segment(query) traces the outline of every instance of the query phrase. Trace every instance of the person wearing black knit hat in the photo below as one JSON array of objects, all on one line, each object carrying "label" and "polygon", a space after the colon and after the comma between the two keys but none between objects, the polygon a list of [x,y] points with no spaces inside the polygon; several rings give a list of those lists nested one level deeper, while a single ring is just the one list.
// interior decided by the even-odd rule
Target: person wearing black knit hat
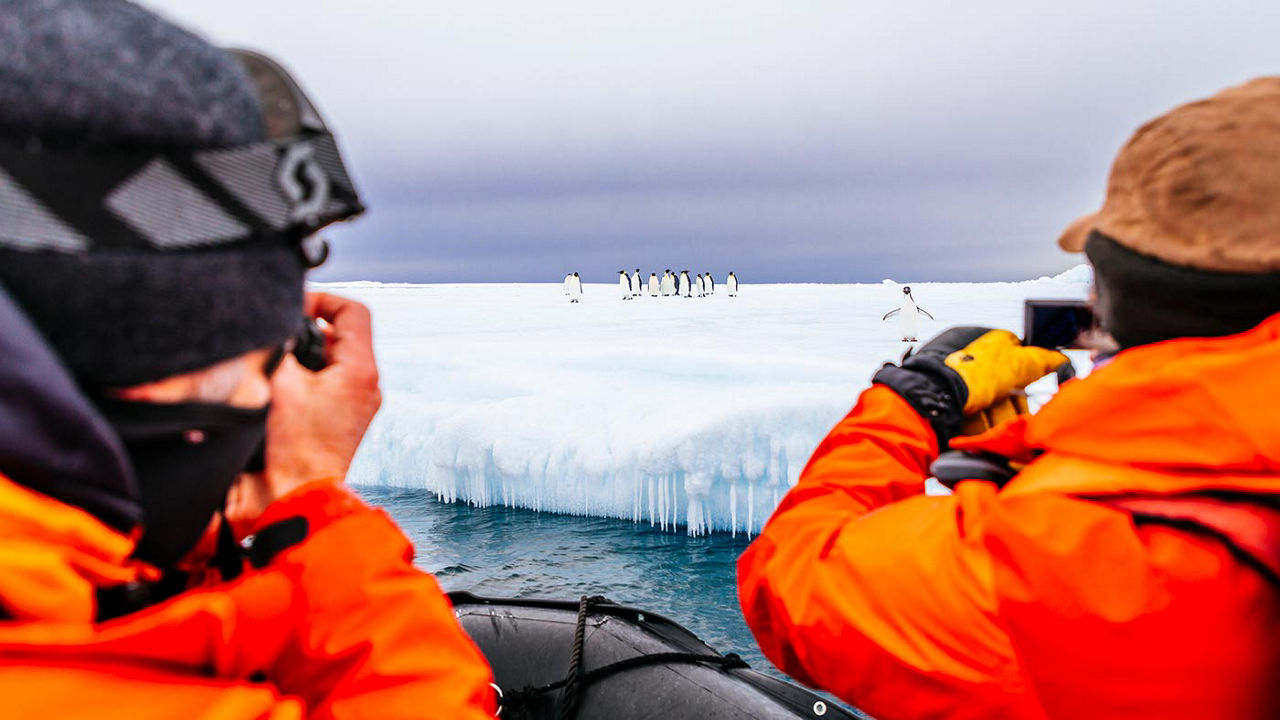
[{"label": "person wearing black knit hat", "polygon": [[409,542],[392,523],[341,486],[352,457],[380,402],[367,310],[356,302],[303,291],[304,274],[328,255],[315,231],[364,211],[332,135],[307,97],[281,66],[257,52],[221,49],[123,0],[6,0],[0,10],[0,546],[0,683],[7,717],[190,716],[218,707],[220,717],[406,716],[426,707],[446,717],[489,717],[494,709],[488,665],[458,625],[434,578],[412,567]]},{"label": "person wearing black knit hat", "polygon": [[[839,696],[875,717],[1124,718],[1280,718],[1280,417],[1271,400],[1280,394],[1280,77],[1265,77],[1180,107],[1140,127],[1113,164],[1103,208],[1073,223],[1058,242],[1066,250],[1086,253],[1095,273],[1096,317],[1115,343],[1087,377],[1069,382],[1036,415],[1013,415],[974,437],[966,434],[975,421],[1011,406],[1013,393],[1066,360],[1054,351],[1025,346],[1010,332],[978,327],[951,328],[896,365],[882,367],[855,407],[818,447],[795,486],[738,563],[739,593],[745,616],[765,654],[785,671]],[[949,497],[927,497],[923,487],[930,476],[955,489]]]}]

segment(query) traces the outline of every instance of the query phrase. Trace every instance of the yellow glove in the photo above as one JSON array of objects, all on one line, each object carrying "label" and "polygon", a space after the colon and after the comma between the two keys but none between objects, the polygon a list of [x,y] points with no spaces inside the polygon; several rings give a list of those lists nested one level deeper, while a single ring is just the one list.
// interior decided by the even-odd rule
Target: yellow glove
[{"label": "yellow glove", "polygon": [[962,411],[966,415],[970,415],[993,406],[1069,361],[1061,352],[1030,346],[1023,346],[1017,336],[1007,330],[990,330],[958,351],[953,352],[946,357],[945,364],[959,374],[968,389],[968,398]]},{"label": "yellow glove", "polygon": [[964,416],[957,436],[971,436],[980,434],[1005,421],[1016,416],[1029,413],[1029,408],[1025,394],[1015,391],[1009,397],[975,413]]},{"label": "yellow glove", "polygon": [[900,365],[885,364],[872,379],[874,383],[888,386],[907,401],[934,429],[941,447],[945,448],[953,436],[979,433],[997,422],[1027,411],[1025,397],[1019,392],[1027,385],[1066,363],[1066,356],[1058,352],[1036,347],[1024,347],[1012,332],[968,326],[948,329],[905,358]]}]

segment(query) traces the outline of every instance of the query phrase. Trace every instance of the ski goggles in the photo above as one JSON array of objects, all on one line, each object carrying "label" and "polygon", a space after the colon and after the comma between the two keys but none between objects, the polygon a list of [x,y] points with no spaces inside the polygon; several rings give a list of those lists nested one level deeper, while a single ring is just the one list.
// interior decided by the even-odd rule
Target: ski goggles
[{"label": "ski goggles", "polygon": [[0,141],[0,247],[30,251],[48,251],[75,254],[118,251],[157,252],[294,244],[309,268],[323,263],[329,252],[326,244],[314,234],[322,227],[360,215],[364,209],[332,135],[312,102],[284,68],[264,55],[239,49],[227,51],[241,62],[256,90],[266,131],[265,140],[245,145],[204,149],[159,147],[81,148],[48,147],[34,141],[21,145]]}]

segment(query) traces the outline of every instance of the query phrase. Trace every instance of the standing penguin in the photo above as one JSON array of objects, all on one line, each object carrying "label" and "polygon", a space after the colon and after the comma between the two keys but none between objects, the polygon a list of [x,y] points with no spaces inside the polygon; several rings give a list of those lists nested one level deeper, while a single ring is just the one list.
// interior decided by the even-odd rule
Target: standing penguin
[{"label": "standing penguin", "polygon": [[702,275],[698,274],[696,278],[696,285],[698,297],[704,297],[706,294],[705,281]]},{"label": "standing penguin", "polygon": [[739,284],[733,271],[730,271],[726,280],[727,292],[730,297],[737,297]]},{"label": "standing penguin", "polygon": [[708,295],[713,295],[715,290],[715,282],[710,272],[704,274],[704,278],[705,276],[706,290]]},{"label": "standing penguin", "polygon": [[619,287],[622,294],[622,299],[625,300],[631,299],[632,295],[632,286],[630,278],[625,270],[619,270]]},{"label": "standing penguin", "polygon": [[632,291],[632,295],[636,297],[641,296],[644,290],[643,280],[640,273],[640,269],[638,267],[631,279]]},{"label": "standing penguin", "polygon": [[691,281],[687,270],[683,270],[680,275],[678,294],[686,298],[691,297]]},{"label": "standing penguin", "polygon": [[660,284],[662,296],[668,296],[674,294],[674,277],[668,268],[664,273]]},{"label": "standing penguin", "polygon": [[651,297],[658,297],[660,293],[659,281],[655,273],[651,273],[648,282],[648,291]]},{"label": "standing penguin", "polygon": [[571,303],[579,303],[583,293],[583,289],[581,279],[578,272],[573,272],[566,280],[565,284],[566,294],[571,297]]},{"label": "standing penguin", "polygon": [[909,286],[903,286],[903,299],[901,307],[890,311],[883,316],[882,321],[899,314],[902,342],[913,342],[917,341],[918,325],[918,315],[923,314],[931,320],[935,319],[931,314],[916,305]]}]

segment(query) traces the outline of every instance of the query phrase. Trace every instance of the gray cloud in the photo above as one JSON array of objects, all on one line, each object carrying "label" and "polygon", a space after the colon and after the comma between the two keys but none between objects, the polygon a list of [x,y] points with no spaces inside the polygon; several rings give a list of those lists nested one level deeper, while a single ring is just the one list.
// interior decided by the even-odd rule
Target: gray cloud
[{"label": "gray cloud", "polygon": [[734,271],[760,281],[995,280],[1052,274],[1078,261],[1052,246],[1062,226],[1100,201],[1110,158],[1137,124],[1175,105],[1272,69],[1280,8],[1268,3],[1073,3],[1041,8],[992,2],[877,3],[652,2],[619,6],[599,2],[367,3],[233,0],[217,3],[170,0],[163,11],[223,43],[266,48],[292,68],[336,127],[373,212],[353,225],[334,230],[336,257],[318,278],[450,281],[555,280],[570,269],[607,282],[622,268]]}]

